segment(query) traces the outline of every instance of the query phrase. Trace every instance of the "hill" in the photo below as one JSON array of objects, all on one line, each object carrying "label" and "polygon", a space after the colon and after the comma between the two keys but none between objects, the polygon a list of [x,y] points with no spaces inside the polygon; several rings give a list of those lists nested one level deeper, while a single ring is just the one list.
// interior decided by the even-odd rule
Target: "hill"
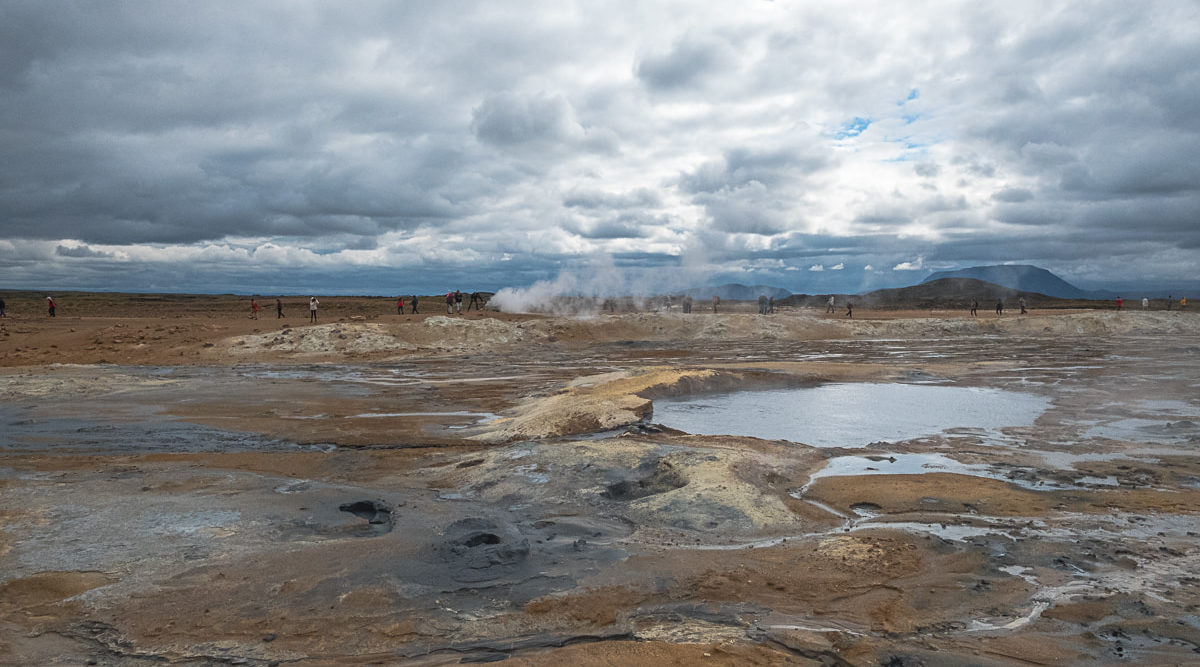
[{"label": "hill", "polygon": [[964,278],[982,281],[1014,290],[1025,292],[1031,292],[1053,297],[1073,299],[1088,298],[1104,298],[1111,296],[1106,293],[1093,293],[1074,286],[1046,269],[1030,265],[991,265],[936,272],[927,277],[921,284],[928,283],[948,278]]},{"label": "hill", "polygon": [[896,306],[927,308],[968,307],[973,300],[979,300],[979,307],[985,309],[994,307],[996,300],[1003,299],[1010,306],[1015,306],[1015,301],[1022,296],[1028,300],[1042,303],[1058,300],[1051,296],[1026,290],[1018,290],[1001,285],[970,278],[943,278],[908,287],[877,290],[858,297],[863,304],[882,307]]},{"label": "hill", "polygon": [[[943,278],[907,287],[876,290],[858,295],[835,295],[836,306],[844,309],[847,302],[882,309],[929,309],[968,308],[973,300],[978,300],[980,309],[992,309],[997,299],[1003,299],[1008,306],[1015,307],[1017,299],[1023,296],[1032,304],[1036,303],[1042,306],[1061,300],[1047,295],[1015,289],[971,278]],[[829,295],[793,295],[780,302],[781,305],[812,308],[824,307]]]}]

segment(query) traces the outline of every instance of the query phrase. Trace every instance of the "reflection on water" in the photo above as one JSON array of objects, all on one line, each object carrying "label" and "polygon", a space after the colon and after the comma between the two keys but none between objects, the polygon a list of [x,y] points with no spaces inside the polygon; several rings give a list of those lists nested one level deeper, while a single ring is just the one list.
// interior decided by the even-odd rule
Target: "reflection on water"
[{"label": "reflection on water", "polygon": [[934,435],[951,428],[994,428],[1031,425],[1049,406],[1050,400],[1040,396],[989,388],[936,386],[912,384],[836,383],[811,388],[761,391],[748,391],[719,395],[654,401],[654,421],[692,434],[749,436],[767,439],[782,439],[822,447],[861,447],[877,441],[901,441],[922,436]]}]

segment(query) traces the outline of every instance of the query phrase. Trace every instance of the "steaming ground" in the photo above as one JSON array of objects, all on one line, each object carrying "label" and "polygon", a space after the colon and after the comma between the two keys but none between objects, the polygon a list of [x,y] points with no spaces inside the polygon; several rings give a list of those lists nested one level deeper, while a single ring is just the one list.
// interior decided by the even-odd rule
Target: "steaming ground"
[{"label": "steaming ground", "polygon": [[[1076,312],[970,318],[959,312],[856,312],[855,321],[803,310],[762,317],[748,313],[600,313],[585,317],[431,312],[400,317],[368,300],[332,303],[320,322],[246,318],[212,306],[126,303],[114,298],[91,311],[49,319],[21,313],[0,323],[0,530],[0,662],[7,664],[306,664],[355,663],[452,664],[506,659],[510,664],[838,664],[842,665],[1191,664],[1198,651],[1200,444],[1200,318],[1188,313]],[[729,435],[690,435],[654,425],[655,400],[742,389],[813,387],[827,383],[920,383],[1036,394],[1049,406],[1032,424],[956,430],[850,449]],[[869,411],[840,420],[850,433]]]}]

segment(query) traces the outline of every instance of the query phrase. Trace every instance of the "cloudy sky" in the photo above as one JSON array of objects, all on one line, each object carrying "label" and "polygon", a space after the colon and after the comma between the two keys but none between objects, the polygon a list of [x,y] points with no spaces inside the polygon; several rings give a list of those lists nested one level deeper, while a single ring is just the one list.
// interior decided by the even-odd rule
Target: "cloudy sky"
[{"label": "cloudy sky", "polygon": [[998,263],[1038,264],[1085,288],[1200,285],[1200,4],[1188,1],[1146,2],[577,2],[60,2],[0,0],[0,288],[379,294],[520,286],[566,274],[598,277],[617,291],[734,282],[768,284],[811,293],[914,284],[934,270]]}]

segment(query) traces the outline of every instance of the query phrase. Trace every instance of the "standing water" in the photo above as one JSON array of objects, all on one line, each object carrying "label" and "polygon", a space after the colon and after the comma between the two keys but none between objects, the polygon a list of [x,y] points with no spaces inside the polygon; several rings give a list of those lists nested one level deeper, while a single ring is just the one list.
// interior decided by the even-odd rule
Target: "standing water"
[{"label": "standing water", "polygon": [[1050,400],[1040,396],[990,388],[868,383],[833,383],[810,388],[744,392],[654,401],[654,422],[693,434],[750,436],[766,439],[782,439],[820,447],[862,447],[877,441],[900,441],[937,434],[950,428],[971,428],[986,429],[1010,426],[1028,426],[1049,407]]}]

